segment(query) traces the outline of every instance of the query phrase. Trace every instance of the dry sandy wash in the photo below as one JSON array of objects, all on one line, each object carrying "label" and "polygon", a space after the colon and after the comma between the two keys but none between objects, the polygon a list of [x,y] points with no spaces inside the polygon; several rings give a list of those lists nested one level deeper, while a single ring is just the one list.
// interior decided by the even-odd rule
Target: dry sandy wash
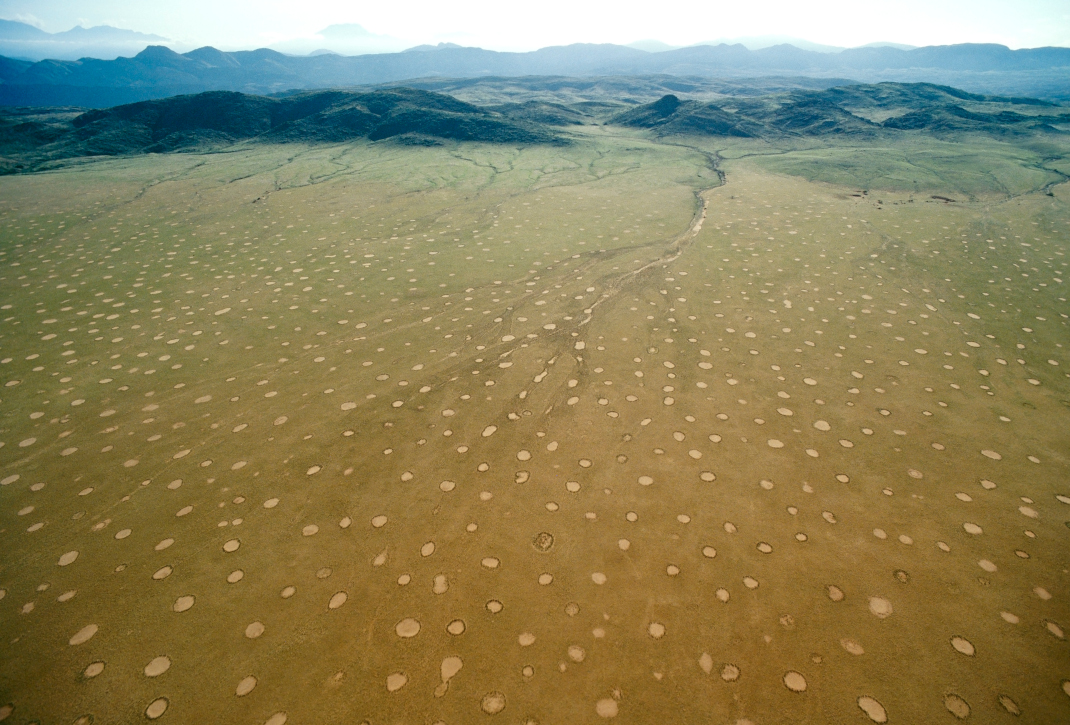
[{"label": "dry sandy wash", "polygon": [[809,723],[1070,722],[1070,379],[1068,190],[965,202],[836,187],[764,172],[745,160],[724,163],[725,184],[694,149],[607,137],[566,149],[293,147],[101,162],[60,172],[0,179],[0,723],[447,723]]}]

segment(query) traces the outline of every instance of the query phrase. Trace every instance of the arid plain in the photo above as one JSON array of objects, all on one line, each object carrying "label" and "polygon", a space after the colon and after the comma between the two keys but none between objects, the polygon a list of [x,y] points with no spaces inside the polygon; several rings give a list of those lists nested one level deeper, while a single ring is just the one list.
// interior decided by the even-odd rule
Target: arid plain
[{"label": "arid plain", "polygon": [[1062,175],[1001,145],[778,148],[752,140],[659,141],[617,128],[591,127],[571,146],[344,144],[233,147],[225,153],[164,155],[101,161],[0,181],[0,721],[55,723],[173,722],[284,723],[822,723],[1057,722],[1070,719],[1070,305],[1070,191]]}]

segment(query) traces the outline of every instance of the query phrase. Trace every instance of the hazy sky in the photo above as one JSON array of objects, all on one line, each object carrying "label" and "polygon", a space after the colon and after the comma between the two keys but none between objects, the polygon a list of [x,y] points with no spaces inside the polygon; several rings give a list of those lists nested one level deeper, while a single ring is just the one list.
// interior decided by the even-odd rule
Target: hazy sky
[{"label": "hazy sky", "polygon": [[448,41],[500,50],[521,50],[577,42],[628,42],[653,38],[678,46],[716,38],[762,35],[788,35],[830,45],[855,46],[879,40],[922,45],[968,42],[997,42],[1013,47],[1070,46],[1070,0],[745,0],[666,0],[638,3],[579,0],[540,0],[536,2],[509,2],[505,0],[408,0],[404,2],[370,2],[347,0],[180,0],[166,3],[155,0],[0,0],[0,17],[26,21],[53,33],[78,25],[109,25],[162,35],[186,47],[211,45],[228,50],[263,46],[294,37],[311,36],[324,27],[336,23],[359,23],[372,32],[394,36],[411,43]]}]

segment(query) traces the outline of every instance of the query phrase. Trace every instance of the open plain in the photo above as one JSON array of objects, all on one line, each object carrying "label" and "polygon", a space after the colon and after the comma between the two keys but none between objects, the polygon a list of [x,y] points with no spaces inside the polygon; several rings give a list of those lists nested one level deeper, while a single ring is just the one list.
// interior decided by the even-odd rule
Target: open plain
[{"label": "open plain", "polygon": [[218,152],[108,158],[0,180],[0,722],[26,723],[477,723],[824,723],[1057,722],[1070,720],[1070,304],[1070,192],[1065,140],[907,137],[832,141],[673,136],[609,125],[571,128],[569,144],[503,145],[450,141],[424,146],[366,139],[321,145],[239,143]]}]

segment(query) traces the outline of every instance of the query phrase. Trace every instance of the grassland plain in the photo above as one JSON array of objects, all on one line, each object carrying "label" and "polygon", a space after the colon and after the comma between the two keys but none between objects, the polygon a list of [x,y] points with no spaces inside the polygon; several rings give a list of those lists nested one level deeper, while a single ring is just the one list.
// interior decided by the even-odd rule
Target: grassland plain
[{"label": "grassland plain", "polygon": [[1069,718],[1070,363],[1066,289],[1070,192],[1057,169],[1064,150],[973,139],[957,145],[912,137],[885,145],[650,137],[613,127],[583,127],[571,146],[510,148],[475,144],[236,145],[225,153],[122,158],[0,180],[0,721],[17,722],[450,723],[486,722],[863,723],[1058,721]]}]

